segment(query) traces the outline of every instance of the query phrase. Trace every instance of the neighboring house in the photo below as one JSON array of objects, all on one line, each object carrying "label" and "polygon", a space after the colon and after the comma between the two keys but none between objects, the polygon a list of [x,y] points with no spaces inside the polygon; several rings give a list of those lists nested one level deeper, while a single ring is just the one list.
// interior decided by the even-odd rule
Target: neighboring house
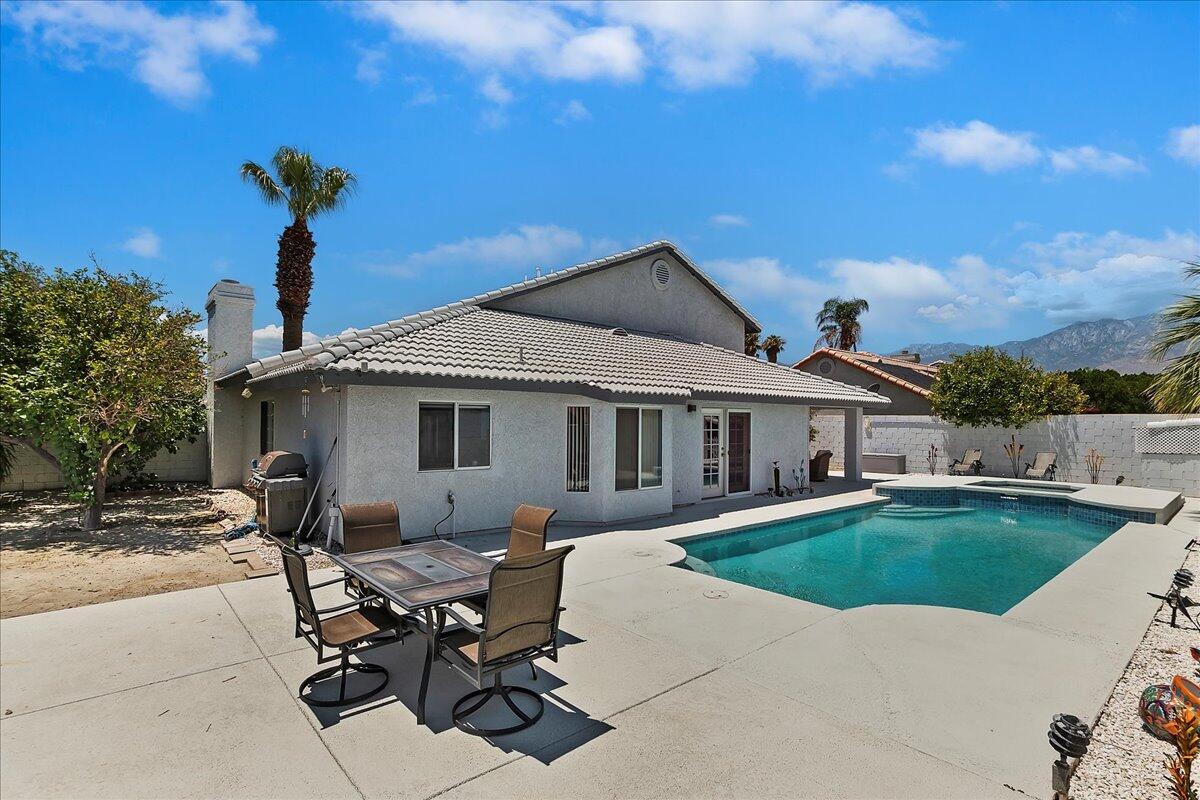
[{"label": "neighboring house", "polygon": [[346,334],[258,361],[251,358],[253,290],[231,280],[217,283],[209,294],[209,339],[214,353],[211,434],[213,485],[238,486],[248,475],[250,460],[271,449],[301,450],[312,466],[311,477],[326,468],[318,503],[396,500],[406,535],[425,536],[450,510],[446,494],[455,494],[454,514],[440,532],[504,527],[521,501],[559,509],[558,521],[603,522],[671,513],[672,507],[712,497],[762,492],[772,484],[772,462],[778,461],[785,478],[808,461],[808,406],[848,408],[849,452],[860,453],[862,408],[885,409],[889,402],[879,394],[742,355],[744,333],[761,331],[753,317],[669,242],[656,242],[408,317]]},{"label": "neighboring house", "polygon": [[867,389],[891,399],[892,403],[886,413],[896,415],[931,415],[931,408],[929,398],[931,388],[938,369],[937,364],[920,364],[918,355],[905,352],[892,356],[881,356],[873,353],[826,348],[820,348],[793,365],[793,369]]}]

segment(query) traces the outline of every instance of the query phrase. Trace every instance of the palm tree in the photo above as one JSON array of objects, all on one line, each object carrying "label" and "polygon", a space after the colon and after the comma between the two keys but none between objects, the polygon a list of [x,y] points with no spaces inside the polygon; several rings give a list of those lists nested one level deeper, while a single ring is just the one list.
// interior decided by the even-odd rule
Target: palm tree
[{"label": "palm tree", "polygon": [[310,154],[292,147],[281,146],[271,160],[277,179],[261,166],[251,161],[244,162],[239,172],[243,180],[254,185],[268,205],[285,205],[293,221],[284,230],[279,239],[275,285],[278,291],[277,306],[283,317],[283,351],[293,350],[301,347],[304,318],[309,304],[313,280],[312,265],[316,245],[308,226],[308,220],[341,207],[352,192],[357,180],[353,174],[339,167],[324,168],[314,160]]},{"label": "palm tree", "polygon": [[[1185,295],[1161,313],[1162,322],[1156,333],[1150,354],[1159,359],[1165,359],[1173,347],[1182,346],[1184,352],[1171,360],[1169,364],[1152,382],[1147,393],[1158,411],[1166,413],[1190,414],[1200,412],[1200,293]],[[1189,279],[1200,279],[1200,262],[1187,262],[1184,275]]]},{"label": "palm tree", "polygon": [[857,298],[845,300],[838,296],[827,300],[816,317],[816,323],[822,335],[818,342],[824,342],[826,346],[847,350],[856,350],[861,336],[861,326],[858,319],[861,314],[869,311],[869,304],[865,299]]},{"label": "palm tree", "polygon": [[762,349],[766,352],[767,360],[771,363],[777,363],[778,353],[783,350],[787,341],[780,336],[772,334],[764,338],[761,344]]},{"label": "palm tree", "polygon": [[758,332],[746,332],[744,339],[744,354],[755,358],[762,347],[759,338]]}]

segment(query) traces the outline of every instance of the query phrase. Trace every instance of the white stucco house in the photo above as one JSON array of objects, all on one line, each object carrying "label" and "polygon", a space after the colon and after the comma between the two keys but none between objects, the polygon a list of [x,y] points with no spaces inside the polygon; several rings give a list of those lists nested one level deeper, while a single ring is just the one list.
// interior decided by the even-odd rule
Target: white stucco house
[{"label": "white stucco house", "polygon": [[315,504],[318,509],[346,502],[396,500],[406,536],[428,535],[449,510],[448,492],[455,496],[454,515],[438,530],[461,532],[503,527],[521,501],[559,509],[559,521],[605,522],[670,513],[673,507],[716,497],[763,492],[771,486],[773,462],[778,461],[785,479],[808,463],[808,406],[846,408],[847,475],[858,477],[863,409],[885,409],[890,401],[874,392],[742,355],[744,335],[761,329],[751,314],[669,242],[656,242],[444,306],[255,361],[251,359],[253,289],[228,279],[213,286],[207,305],[215,381],[211,392],[210,449],[212,484],[235,487],[248,477],[251,460],[272,449],[303,451],[315,475],[324,469]]}]

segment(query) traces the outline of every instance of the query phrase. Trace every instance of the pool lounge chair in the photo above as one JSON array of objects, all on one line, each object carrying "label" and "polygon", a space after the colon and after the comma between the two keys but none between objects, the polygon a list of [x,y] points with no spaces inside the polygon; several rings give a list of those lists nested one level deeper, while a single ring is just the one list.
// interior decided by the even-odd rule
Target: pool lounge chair
[{"label": "pool lounge chair", "polygon": [[981,461],[982,455],[982,449],[967,449],[962,459],[953,461],[948,468],[951,475],[964,475],[970,472],[978,476],[985,466]]},{"label": "pool lounge chair", "polygon": [[1049,480],[1053,481],[1055,475],[1057,454],[1054,452],[1037,452],[1033,465],[1026,463],[1025,477],[1030,479]]},{"label": "pool lounge chair", "polygon": [[[544,657],[557,662],[557,641],[565,557],[575,548],[572,544],[556,549],[504,560],[493,567],[489,580],[488,601],[482,625],[474,625],[447,606],[440,607],[435,643],[435,653],[478,689],[461,697],[452,708],[452,721],[461,731],[477,736],[499,736],[528,728],[542,716],[544,705],[542,698],[530,689],[502,684],[502,671]],[[468,720],[494,698],[500,698],[520,721],[509,727],[490,729],[479,728]],[[520,708],[513,699],[517,695],[532,699],[537,704],[532,714]],[[459,624],[447,632],[443,631],[447,615]]]}]

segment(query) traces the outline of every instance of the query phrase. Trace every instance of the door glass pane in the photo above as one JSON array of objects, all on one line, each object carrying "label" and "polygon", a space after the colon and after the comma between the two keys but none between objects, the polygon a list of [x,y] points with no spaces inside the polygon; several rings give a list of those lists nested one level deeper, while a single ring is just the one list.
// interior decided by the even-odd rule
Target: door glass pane
[{"label": "door glass pane", "polygon": [[636,489],[638,485],[638,409],[617,408],[616,416],[616,491]]},{"label": "door glass pane", "polygon": [[420,470],[453,469],[454,415],[454,408],[452,404],[420,404],[419,409],[418,442],[418,466]]},{"label": "door glass pane", "polygon": [[490,406],[468,406],[464,405],[459,407],[459,433],[458,468],[490,466]]},{"label": "door glass pane", "polygon": [[749,477],[750,414],[743,412],[729,412],[728,417],[728,491],[732,493],[749,491],[750,487]]},{"label": "door glass pane", "polygon": [[703,486],[710,488],[719,486],[720,482],[720,414],[705,414],[703,418],[702,461],[702,470]]},{"label": "door glass pane", "polygon": [[643,409],[641,413],[642,419],[641,442],[641,484],[642,488],[662,486],[662,411],[655,409]]}]

